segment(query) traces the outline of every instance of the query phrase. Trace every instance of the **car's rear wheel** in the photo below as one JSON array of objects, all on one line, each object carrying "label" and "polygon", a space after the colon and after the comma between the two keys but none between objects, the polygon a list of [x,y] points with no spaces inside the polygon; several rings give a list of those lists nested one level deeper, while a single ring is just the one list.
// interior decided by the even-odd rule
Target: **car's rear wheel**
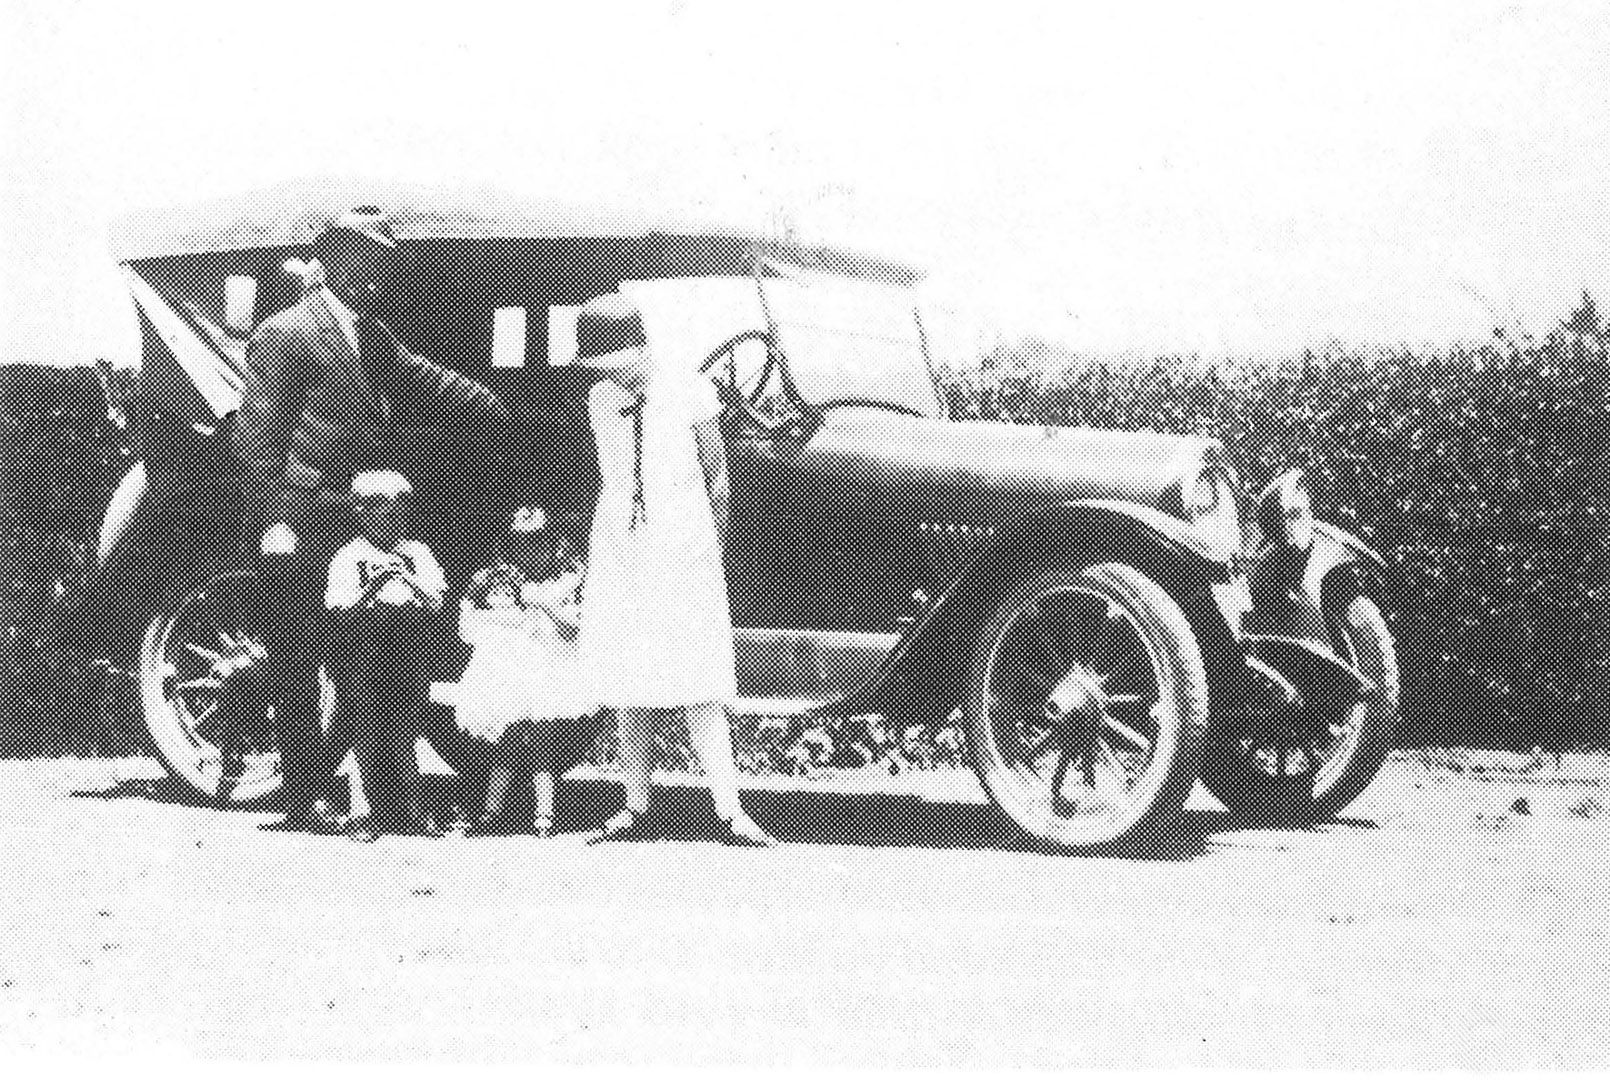
[{"label": "car's rear wheel", "polygon": [[[275,793],[282,784],[280,755],[269,700],[260,681],[268,652],[254,614],[255,577],[238,572],[220,577],[194,590],[149,623],[139,652],[139,679],[144,719],[153,745],[169,773],[201,797],[229,804],[250,804]],[[432,713],[425,718],[430,744],[445,764],[461,774],[477,772],[483,749],[454,725]],[[335,688],[322,668],[319,672],[321,723],[327,730],[335,709]],[[224,709],[229,711],[229,724],[221,723]]]},{"label": "car's rear wheel", "polygon": [[1342,657],[1356,665],[1372,685],[1358,701],[1340,708],[1324,702],[1297,705],[1290,716],[1276,716],[1255,736],[1226,732],[1217,736],[1207,751],[1203,766],[1203,783],[1232,813],[1247,820],[1300,826],[1333,817],[1350,805],[1377,775],[1391,747],[1400,721],[1400,678],[1394,640],[1376,603],[1363,595],[1353,599],[1336,625],[1336,644]]},{"label": "car's rear wheel", "polygon": [[970,669],[964,714],[969,756],[988,793],[1019,830],[1036,840],[1067,851],[1092,852],[1138,846],[1166,847],[1195,778],[1208,712],[1208,683],[1198,642],[1182,610],[1158,584],[1128,565],[1109,563],[1078,569],[1051,569],[1021,583],[1005,597],[980,633]]},{"label": "car's rear wheel", "polygon": [[[266,704],[253,716],[238,715],[233,725],[238,756],[234,768],[226,768],[219,714],[227,698],[263,700],[251,686],[260,676],[267,651],[251,617],[256,579],[247,573],[224,575],[189,593],[173,609],[159,614],[148,624],[139,653],[139,676],[144,719],[154,747],[170,774],[203,797],[234,803],[250,803],[276,792],[281,785],[280,758]],[[325,678],[321,700],[326,721],[333,710],[333,692]]]}]

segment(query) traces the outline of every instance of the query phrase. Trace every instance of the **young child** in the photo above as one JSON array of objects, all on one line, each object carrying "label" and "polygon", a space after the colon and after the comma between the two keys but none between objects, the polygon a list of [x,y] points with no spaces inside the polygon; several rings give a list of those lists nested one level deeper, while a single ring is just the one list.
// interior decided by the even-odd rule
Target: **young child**
[{"label": "young child", "polygon": [[[443,604],[446,587],[443,571],[427,546],[408,537],[408,480],[394,471],[371,471],[355,476],[352,487],[361,534],[334,554],[329,567],[326,601],[332,620],[332,675],[337,687],[337,722],[345,739],[332,732],[335,755],[344,756],[349,744],[358,765],[353,777],[354,804],[348,830],[353,839],[371,843],[383,829],[430,836],[442,835],[424,808],[415,747],[421,713],[429,697],[429,674],[420,651]],[[368,813],[358,812],[359,803],[367,804]]]},{"label": "young child", "polygon": [[534,833],[545,838],[552,833],[555,779],[579,761],[596,729],[581,719],[596,712],[596,706],[581,699],[575,665],[575,641],[579,624],[579,595],[583,572],[576,545],[565,529],[533,512],[522,511],[515,520],[515,558],[476,574],[463,604],[459,630],[475,651],[460,682],[457,716],[462,729],[494,745],[484,814],[470,827],[469,836],[516,832],[507,808],[515,777],[530,777],[534,792]]}]

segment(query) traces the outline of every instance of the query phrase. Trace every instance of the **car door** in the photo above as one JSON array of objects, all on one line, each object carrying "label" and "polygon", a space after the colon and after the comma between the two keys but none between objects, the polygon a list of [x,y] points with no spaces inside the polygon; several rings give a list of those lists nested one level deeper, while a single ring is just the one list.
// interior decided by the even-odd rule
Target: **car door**
[{"label": "car door", "polygon": [[769,433],[737,416],[728,417],[728,452],[732,491],[732,522],[729,532],[728,576],[736,625],[825,632],[899,633],[921,579],[922,551],[915,538],[919,525],[903,506],[880,498],[874,479],[843,468],[857,461],[838,444],[841,431],[831,418],[809,434],[795,427]]},{"label": "car door", "polygon": [[[872,479],[846,468],[837,426],[758,422],[796,415],[771,338],[771,329],[754,279],[701,279],[694,281],[622,284],[642,308],[651,345],[662,354],[659,359],[724,384],[729,404],[722,414],[731,495],[724,556],[737,647],[740,696],[778,703],[824,701],[855,686],[893,646],[909,608],[921,550],[906,541],[914,525],[877,503]],[[731,404],[741,394],[752,407],[744,410]]]}]

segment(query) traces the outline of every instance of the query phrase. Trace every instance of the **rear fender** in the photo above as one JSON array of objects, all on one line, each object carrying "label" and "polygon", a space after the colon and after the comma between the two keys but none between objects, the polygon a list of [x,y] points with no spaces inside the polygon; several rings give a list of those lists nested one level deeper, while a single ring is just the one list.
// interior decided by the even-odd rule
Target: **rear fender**
[{"label": "rear fender", "polygon": [[239,491],[227,485],[194,486],[177,482],[144,461],[136,462],[115,488],[99,529],[95,566],[79,589],[64,600],[60,628],[63,640],[82,654],[123,668],[131,664],[146,625],[159,611],[207,580],[238,567]]},{"label": "rear fender", "polygon": [[993,612],[1002,592],[1021,574],[1050,562],[1081,566],[1110,561],[1126,563],[1154,580],[1179,601],[1201,637],[1205,654],[1233,644],[1233,637],[1212,598],[1211,585],[1231,580],[1230,564],[1215,557],[1205,541],[1188,524],[1149,508],[1121,502],[1085,500],[1066,503],[1000,531],[903,638],[863,688],[839,702],[832,710],[846,715],[882,711],[897,699],[915,699],[918,711],[948,708],[959,695],[976,633]]}]

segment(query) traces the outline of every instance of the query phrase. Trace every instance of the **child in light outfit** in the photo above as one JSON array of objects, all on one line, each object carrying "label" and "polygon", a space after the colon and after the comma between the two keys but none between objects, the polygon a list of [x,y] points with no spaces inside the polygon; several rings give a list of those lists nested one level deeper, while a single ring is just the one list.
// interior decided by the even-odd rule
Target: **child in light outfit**
[{"label": "child in light outfit", "polygon": [[344,757],[349,743],[358,765],[353,778],[354,803],[368,803],[369,813],[355,815],[347,826],[350,837],[370,842],[385,830],[432,836],[442,833],[424,809],[418,765],[414,752],[422,711],[429,697],[429,677],[422,646],[435,629],[447,586],[442,569],[427,546],[407,537],[407,498],[412,489],[407,479],[393,471],[358,473],[352,486],[361,533],[332,556],[325,597],[331,620],[332,673],[337,689],[336,730],[332,730],[333,756]]},{"label": "child in light outfit", "polygon": [[537,511],[522,511],[514,524],[523,567],[509,561],[476,574],[461,610],[460,632],[475,651],[459,685],[458,723],[465,731],[494,745],[484,814],[469,829],[469,836],[518,832],[507,809],[515,778],[530,778],[534,793],[533,833],[546,837],[552,832],[555,780],[580,760],[597,728],[585,721],[598,707],[581,696],[575,653],[583,572],[574,541]]}]

